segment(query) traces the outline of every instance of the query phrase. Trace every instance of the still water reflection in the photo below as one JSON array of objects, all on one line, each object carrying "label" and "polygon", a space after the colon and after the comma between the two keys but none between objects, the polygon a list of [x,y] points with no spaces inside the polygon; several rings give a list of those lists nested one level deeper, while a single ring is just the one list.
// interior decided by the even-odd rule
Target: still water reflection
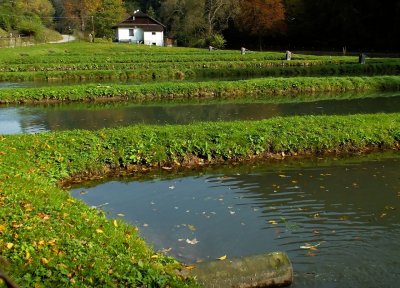
[{"label": "still water reflection", "polygon": [[361,158],[304,160],[300,162],[264,163],[210,170],[177,176],[163,174],[150,176],[145,179],[114,181],[73,189],[70,194],[94,206],[100,206],[112,218],[121,217],[140,228],[141,235],[158,250],[163,250],[185,262],[214,259],[225,254],[229,257],[249,255],[277,250],[286,251],[293,262],[295,273],[294,287],[396,287],[400,278],[400,183],[399,154],[367,155]]},{"label": "still water reflection", "polygon": [[116,103],[110,104],[79,104],[38,106],[0,107],[0,134],[35,133],[49,131],[77,129],[87,129],[92,130],[137,124],[154,124],[158,125],[173,124],[185,124],[200,121],[258,120],[279,116],[336,114],[341,115],[359,113],[400,112],[400,94],[389,96],[347,100],[329,100],[312,102],[275,104],[267,103],[229,103],[187,104],[173,105],[164,103],[156,105]]}]

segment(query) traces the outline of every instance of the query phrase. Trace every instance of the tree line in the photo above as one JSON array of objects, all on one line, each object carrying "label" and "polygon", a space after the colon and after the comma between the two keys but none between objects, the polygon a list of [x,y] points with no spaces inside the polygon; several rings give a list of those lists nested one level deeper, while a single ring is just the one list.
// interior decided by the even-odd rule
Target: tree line
[{"label": "tree line", "polygon": [[270,49],[275,47],[291,49],[326,49],[395,51],[400,49],[400,0],[232,0],[30,0],[0,0],[0,32],[18,31],[19,33],[40,36],[42,27],[52,28],[64,33],[80,32],[85,33],[95,32],[96,37],[108,37],[112,38],[114,34],[111,27],[124,19],[138,9],[167,25],[166,36],[176,39],[180,46],[206,47],[210,45],[219,48],[225,47],[234,48],[244,46],[250,49]]}]

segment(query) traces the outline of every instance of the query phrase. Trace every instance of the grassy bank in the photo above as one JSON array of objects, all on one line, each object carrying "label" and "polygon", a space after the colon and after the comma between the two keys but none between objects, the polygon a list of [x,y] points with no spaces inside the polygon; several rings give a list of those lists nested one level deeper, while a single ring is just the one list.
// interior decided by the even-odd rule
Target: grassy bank
[{"label": "grassy bank", "polygon": [[275,98],[279,95],[296,95],[309,93],[312,98],[312,93],[326,92],[398,91],[400,87],[400,76],[375,76],[373,77],[307,77],[285,78],[267,78],[237,81],[181,82],[148,83],[141,85],[119,85],[115,84],[105,85],[88,84],[84,85],[60,86],[33,88],[13,88],[0,90],[0,103],[24,103],[28,102],[67,101],[121,100],[142,101],[176,99],[221,98],[228,99],[238,97],[257,97],[261,99]]},{"label": "grassy bank", "polygon": [[154,47],[150,46],[109,43],[67,43],[65,44],[50,44],[39,47],[24,47],[5,50],[0,57],[0,81],[32,81],[54,79],[64,80],[71,79],[77,80],[94,79],[140,79],[147,80],[162,79],[166,80],[179,79],[190,79],[202,77],[249,77],[310,76],[381,75],[397,75],[400,70],[400,60],[396,58],[369,58],[366,65],[358,65],[358,58],[353,56],[321,56],[294,54],[292,61],[285,61],[285,52],[257,52],[241,55],[239,51],[229,50],[219,50],[211,53],[204,49],[194,49],[171,47]]},{"label": "grassy bank", "polygon": [[22,287],[99,287],[103,286],[192,287],[196,285],[180,277],[174,272],[181,266],[170,258],[158,254],[146,247],[135,229],[117,220],[107,220],[104,214],[73,199],[56,184],[63,180],[95,175],[103,176],[114,171],[131,172],[166,166],[192,166],[229,161],[239,161],[261,157],[279,157],[283,155],[360,152],[372,149],[399,149],[400,139],[400,113],[388,114],[343,116],[292,117],[250,122],[202,123],[183,126],[135,126],[117,129],[104,129],[96,132],[82,131],[73,131],[28,135],[0,136],[0,254],[10,265],[5,269]]},{"label": "grassy bank", "polygon": [[[284,62],[280,66],[278,62],[272,66],[268,64],[258,63],[224,63],[224,65],[206,64],[202,64],[198,62],[193,62],[197,64],[183,64],[179,65],[175,64],[137,65],[118,65],[112,64],[108,65],[78,65],[66,66],[60,65],[59,70],[55,67],[40,68],[30,67],[23,71],[21,67],[10,67],[2,70],[10,70],[14,69],[17,71],[9,72],[5,71],[0,74],[0,81],[31,81],[78,80],[83,82],[89,80],[115,80],[138,79],[147,81],[162,80],[181,80],[228,77],[233,78],[278,77],[321,76],[362,76],[385,75],[398,75],[400,72],[400,64],[368,64],[364,65],[354,64],[345,64],[339,65],[329,64],[295,65],[291,66]],[[98,68],[90,68],[95,66]]]}]

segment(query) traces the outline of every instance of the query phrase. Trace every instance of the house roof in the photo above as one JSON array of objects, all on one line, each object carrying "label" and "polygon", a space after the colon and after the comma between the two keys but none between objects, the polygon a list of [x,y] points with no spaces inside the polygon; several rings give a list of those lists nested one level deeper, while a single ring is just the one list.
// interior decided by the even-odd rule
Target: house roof
[{"label": "house roof", "polygon": [[144,13],[140,11],[136,11],[135,13],[123,21],[116,25],[111,28],[115,28],[114,29],[121,27],[122,28],[132,28],[136,27],[141,28],[145,31],[155,31],[159,32],[164,31],[165,26],[161,23],[153,18]]}]

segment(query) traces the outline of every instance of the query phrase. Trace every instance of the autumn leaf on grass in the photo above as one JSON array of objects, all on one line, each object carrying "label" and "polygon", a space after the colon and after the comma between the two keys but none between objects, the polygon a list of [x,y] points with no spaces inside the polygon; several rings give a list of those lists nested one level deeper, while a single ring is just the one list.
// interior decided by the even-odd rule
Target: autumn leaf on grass
[{"label": "autumn leaf on grass", "polygon": [[227,259],[227,255],[223,255],[223,256],[217,258],[217,260],[223,261]]},{"label": "autumn leaf on grass", "polygon": [[100,229],[96,229],[96,233],[100,234],[104,233],[104,231]]},{"label": "autumn leaf on grass", "polygon": [[185,269],[190,270],[192,270],[196,267],[192,265],[187,265],[189,266],[185,266]]},{"label": "autumn leaf on grass", "polygon": [[118,225],[117,220],[114,220],[113,223],[114,226],[117,227],[118,227]]},{"label": "autumn leaf on grass", "polygon": [[12,243],[7,243],[6,245],[7,249],[9,249],[13,248],[14,244]]},{"label": "autumn leaf on grass", "polygon": [[50,215],[46,214],[42,212],[41,212],[36,215],[40,216],[38,217],[44,220],[49,220],[50,219]]},{"label": "autumn leaf on grass", "polygon": [[3,233],[5,231],[6,227],[4,225],[0,225],[0,233]]}]

